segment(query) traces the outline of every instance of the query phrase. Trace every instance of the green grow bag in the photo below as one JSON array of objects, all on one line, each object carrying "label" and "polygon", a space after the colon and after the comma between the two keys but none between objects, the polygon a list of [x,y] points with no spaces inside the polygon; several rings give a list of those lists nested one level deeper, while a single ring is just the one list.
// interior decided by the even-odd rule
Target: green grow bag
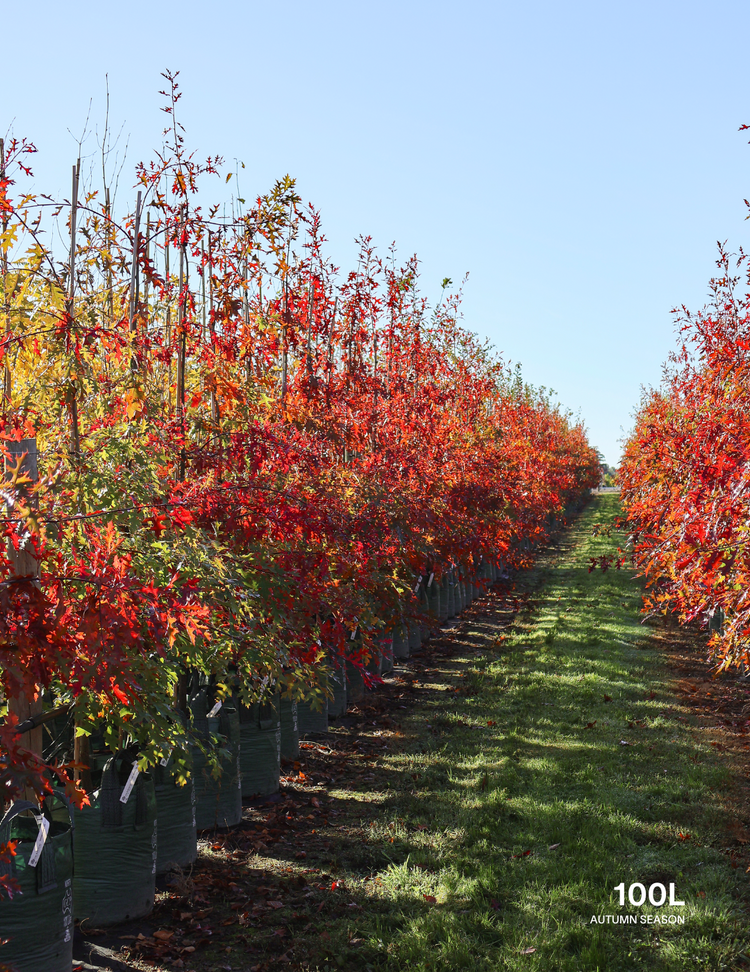
[{"label": "green grow bag", "polygon": [[362,670],[347,659],[346,664],[347,694],[347,702],[355,703],[361,700],[364,695],[364,680]]},{"label": "green grow bag", "polygon": [[[44,847],[36,865],[32,867],[29,863],[39,831],[39,823],[44,815],[36,806],[26,801],[16,801],[9,809],[0,823],[0,844],[11,840],[18,841],[15,857],[8,863],[0,864],[0,874],[14,877],[20,886],[21,893],[0,901],[0,938],[8,940],[0,946],[0,963],[12,966],[19,972],[70,972],[72,965],[73,935],[73,910],[72,887],[73,863],[73,837],[71,821],[52,820]],[[35,814],[34,818],[22,818],[17,815],[28,809]]]},{"label": "green grow bag", "polygon": [[340,656],[337,655],[330,658],[333,668],[330,685],[333,691],[333,699],[329,699],[328,704],[328,714],[329,718],[338,718],[345,715],[348,698],[348,693],[346,669],[344,661]]},{"label": "green grow bag", "polygon": [[281,758],[288,760],[294,760],[298,758],[300,752],[297,707],[297,702],[287,698],[280,699]]},{"label": "green grow bag", "polygon": [[324,700],[322,709],[313,709],[311,701],[297,702],[298,726],[300,736],[315,733],[328,733],[328,700]]},{"label": "green grow bag", "polygon": [[249,707],[242,706],[240,710],[240,765],[242,798],[263,797],[279,792],[281,745],[281,732],[279,702],[279,696],[273,696],[264,701],[255,703]]},{"label": "green grow bag", "polygon": [[439,612],[438,618],[441,624],[445,622],[449,617],[448,602],[448,581],[447,576],[445,573],[438,586],[439,594],[438,604]]},{"label": "green grow bag", "polygon": [[193,747],[193,773],[196,789],[196,823],[198,831],[219,827],[226,828],[238,825],[242,818],[242,802],[239,743],[240,737],[240,724],[237,709],[230,705],[223,705],[216,717],[208,718],[205,693],[202,689],[190,702],[196,730],[203,736],[206,744],[210,744],[211,735],[218,735],[220,748],[227,750],[229,754],[221,762],[221,774],[218,779],[213,778],[207,758],[198,746]]},{"label": "green grow bag", "polygon": [[196,790],[194,775],[183,785],[178,785],[173,776],[170,759],[166,767],[159,765],[155,766],[154,775],[158,827],[157,832],[157,851],[156,874],[164,874],[173,863],[182,868],[190,866],[197,858]]},{"label": "green grow bag", "polygon": [[393,636],[380,639],[381,659],[381,674],[384,675],[391,673],[393,670]]},{"label": "green grow bag", "polygon": [[440,621],[440,590],[438,585],[433,576],[433,581],[427,589],[428,609],[430,614],[435,622]]},{"label": "green grow bag", "polygon": [[402,624],[398,624],[393,631],[393,653],[394,659],[399,659],[404,660],[409,658],[409,645],[408,632],[406,626]]},{"label": "green grow bag", "polygon": [[[430,608],[429,595],[424,585],[420,585],[419,593],[420,609],[423,615],[429,615]],[[430,638],[431,632],[429,621],[426,623],[420,623],[419,629],[422,643],[426,642]]]},{"label": "green grow bag", "polygon": [[154,903],[157,845],[156,801],[153,777],[149,774],[140,772],[126,803],[120,801],[132,769],[132,761],[116,756],[108,760],[103,769],[100,789],[89,796],[92,804],[80,810],[74,809],[74,859],[73,900],[74,918],[87,923],[87,927],[99,927],[145,916],[152,910]]},{"label": "green grow bag", "polygon": [[467,607],[472,604],[475,596],[475,589],[471,579],[471,574],[464,575],[465,601]]},{"label": "green grow bag", "polygon": [[456,616],[457,612],[456,597],[456,590],[455,583],[452,571],[446,576],[445,584],[447,593],[447,608],[448,618],[452,618]]},{"label": "green grow bag", "polygon": [[378,642],[373,646],[371,655],[364,666],[366,671],[374,676],[379,677],[382,675],[382,670],[383,661],[380,643]]}]

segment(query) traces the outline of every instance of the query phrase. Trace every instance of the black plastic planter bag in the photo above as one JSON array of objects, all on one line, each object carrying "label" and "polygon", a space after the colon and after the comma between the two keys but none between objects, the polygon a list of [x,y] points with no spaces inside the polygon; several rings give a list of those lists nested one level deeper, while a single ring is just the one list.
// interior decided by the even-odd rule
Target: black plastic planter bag
[{"label": "black plastic planter bag", "polygon": [[332,671],[330,684],[333,691],[333,700],[329,699],[328,706],[328,714],[329,718],[339,718],[345,714],[348,699],[347,692],[347,687],[346,666],[344,660],[338,655],[331,655],[330,660],[332,667]]},{"label": "black plastic planter bag", "polygon": [[[226,828],[238,825],[242,818],[242,799],[240,769],[240,727],[238,710],[233,706],[223,703],[217,711],[218,702],[209,711],[205,690],[201,689],[190,701],[195,729],[203,738],[205,745],[210,745],[213,737],[218,737],[218,746],[229,754],[220,761],[221,773],[217,779],[211,775],[211,765],[198,745],[193,747],[193,773],[196,791],[196,824],[198,831],[219,827]],[[209,717],[208,711],[216,713]]]},{"label": "black plastic planter bag", "polygon": [[159,765],[154,770],[155,791],[157,810],[157,851],[156,874],[164,874],[173,863],[182,868],[190,866],[197,859],[197,835],[195,779],[192,775],[185,785],[178,785],[173,776],[170,759],[166,767]]},{"label": "black plastic planter bag", "polygon": [[247,798],[268,796],[279,791],[281,747],[281,733],[279,703],[279,696],[274,696],[249,707],[242,706],[240,713],[240,764],[242,796]]},{"label": "black plastic planter bag", "polygon": [[[51,821],[34,805],[26,801],[18,801],[12,805],[0,823],[0,842],[18,841],[13,862],[0,864],[1,874],[14,877],[21,889],[12,898],[0,900],[0,939],[8,940],[0,946],[0,962],[12,966],[19,972],[70,972],[72,966],[73,928],[72,880],[73,868],[73,839],[71,822]],[[43,828],[48,831],[40,853],[35,853],[35,846],[42,843]],[[36,815],[32,818],[17,816],[27,809]]]},{"label": "black plastic planter bag", "polygon": [[280,703],[281,753],[282,758],[288,760],[297,760],[300,752],[297,707],[297,702],[288,698],[281,698]]},{"label": "black plastic planter bag", "polygon": [[80,810],[74,809],[74,859],[73,896],[74,918],[85,922],[88,928],[112,924],[144,916],[152,910],[154,902],[157,847],[156,802],[153,779],[148,773],[136,773],[137,767],[130,759],[111,757],[103,769],[100,789],[90,795],[91,805]]}]

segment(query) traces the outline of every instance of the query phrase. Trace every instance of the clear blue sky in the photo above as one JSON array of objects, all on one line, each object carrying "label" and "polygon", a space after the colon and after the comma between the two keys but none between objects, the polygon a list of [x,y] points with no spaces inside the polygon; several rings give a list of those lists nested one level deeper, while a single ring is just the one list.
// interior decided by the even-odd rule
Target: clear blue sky
[{"label": "clear blue sky", "polygon": [[750,146],[738,126],[750,120],[749,4],[736,2],[464,2],[240,2],[115,5],[84,0],[74,6],[46,1],[5,6],[3,13],[3,88],[0,130],[30,137],[41,151],[35,163],[37,189],[66,194],[77,143],[92,99],[92,124],[102,125],[106,73],[109,77],[113,126],[124,122],[130,142],[124,189],[131,185],[132,164],[161,142],[160,73],[166,67],[181,70],[183,123],[197,151],[245,161],[242,190],[251,197],[288,171],[296,177],[301,195],[321,209],[332,255],[344,268],[353,261],[355,235],[370,233],[383,251],[396,239],[401,255],[420,254],[425,292],[437,299],[442,278],[471,272],[464,306],[466,325],[490,340],[532,383],[554,388],[562,402],[583,417],[593,442],[613,464],[643,384],[659,383],[661,365],[675,341],[670,309],[681,302],[697,310],[705,301],[718,239],[747,245],[744,197],[750,197]]}]

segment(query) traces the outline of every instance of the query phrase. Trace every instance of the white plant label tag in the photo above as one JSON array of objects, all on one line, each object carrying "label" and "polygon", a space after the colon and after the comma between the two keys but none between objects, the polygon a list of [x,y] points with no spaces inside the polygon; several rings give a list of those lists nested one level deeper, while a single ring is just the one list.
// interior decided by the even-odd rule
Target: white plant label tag
[{"label": "white plant label tag", "polygon": [[28,862],[29,867],[36,867],[45,844],[49,832],[50,824],[49,820],[45,816],[37,817],[38,832],[34,846]]},{"label": "white plant label tag", "polygon": [[210,711],[207,714],[207,718],[213,718],[217,716],[219,712],[222,707],[222,701],[217,701]]},{"label": "white plant label tag", "polygon": [[137,761],[134,761],[130,774],[120,797],[120,802],[126,804],[128,801],[136,781],[139,774],[139,770]]},{"label": "white plant label tag", "polygon": [[166,768],[168,764],[172,751],[171,747],[166,755],[160,759],[160,765]]},{"label": "white plant label tag", "polygon": [[428,588],[431,587],[434,577],[434,572],[431,572],[429,576],[428,582],[427,585]]},{"label": "white plant label tag", "polygon": [[417,583],[414,589],[414,593],[417,594],[419,590],[419,588],[421,584],[421,577],[417,582]]}]

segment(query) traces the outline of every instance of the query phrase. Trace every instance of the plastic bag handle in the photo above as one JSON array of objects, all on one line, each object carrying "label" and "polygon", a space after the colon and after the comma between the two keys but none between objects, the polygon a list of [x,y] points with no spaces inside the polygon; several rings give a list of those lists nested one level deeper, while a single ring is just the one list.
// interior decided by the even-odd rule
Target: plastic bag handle
[{"label": "plastic bag handle", "polygon": [[31,811],[38,817],[43,816],[43,813],[38,806],[26,800],[20,800],[14,802],[0,821],[0,841],[7,842],[3,835],[5,830],[8,829],[13,818],[19,814],[26,811]]}]

